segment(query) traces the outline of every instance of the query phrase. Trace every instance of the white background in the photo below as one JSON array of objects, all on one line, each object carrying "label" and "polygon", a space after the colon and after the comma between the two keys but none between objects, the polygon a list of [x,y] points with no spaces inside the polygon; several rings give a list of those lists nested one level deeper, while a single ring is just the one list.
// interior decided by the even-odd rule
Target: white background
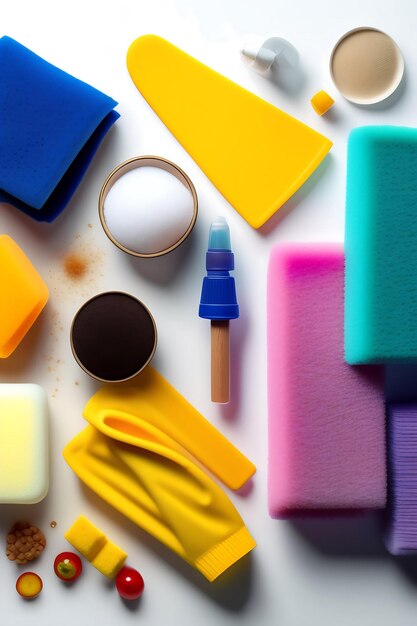
[{"label": "white background", "polygon": [[[274,243],[287,240],[343,240],[346,141],[350,129],[360,124],[415,124],[417,99],[416,72],[417,68],[416,7],[414,0],[353,0],[339,3],[328,0],[285,2],[277,0],[172,0],[73,2],[13,1],[1,6],[2,33],[13,37],[59,67],[88,82],[118,100],[121,117],[104,142],[74,198],[61,217],[52,224],[38,224],[9,206],[1,206],[0,231],[10,233],[29,255],[50,287],[50,302],[35,327],[12,357],[0,363],[0,381],[41,383],[48,392],[51,413],[52,485],[46,501],[34,507],[1,507],[0,512],[0,543],[4,540],[9,524],[18,518],[28,518],[46,530],[49,547],[35,568],[44,578],[44,592],[35,602],[26,603],[13,591],[18,567],[0,556],[0,623],[5,624],[140,624],[160,626],[174,624],[232,624],[265,626],[415,624],[417,609],[416,567],[413,560],[395,559],[385,553],[376,519],[366,518],[292,523],[269,520],[266,503],[267,424],[266,387],[265,285],[268,254]],[[230,494],[258,543],[255,552],[217,582],[210,585],[199,574],[83,488],[61,457],[62,448],[83,426],[82,407],[97,387],[78,367],[69,352],[68,331],[73,314],[86,298],[106,289],[121,289],[135,294],[149,306],[158,324],[159,342],[154,364],[169,381],[253,460],[258,468],[252,491],[245,496]],[[298,193],[259,231],[252,230],[221,196],[149,108],[132,83],[125,67],[126,48],[136,37],[149,32],[162,35],[216,69],[329,136],[335,142],[330,156]],[[133,260],[111,245],[100,228],[97,213],[98,191],[108,172],[127,157],[154,153],[176,161],[190,175],[198,191],[201,212],[193,235],[177,252],[158,260]],[[226,409],[211,404],[209,397],[209,324],[197,315],[209,223],[218,214],[225,215],[231,227],[241,317],[233,324],[233,401]],[[344,31],[360,25],[377,26],[392,35],[403,51],[407,69],[405,85],[388,106],[365,109],[346,103],[331,84],[327,65],[332,46]],[[83,578],[71,589],[61,584],[52,572],[53,557],[67,546],[62,533],[82,512],[129,552],[129,563],[143,573],[147,590],[139,604],[127,607],[103,577],[87,564]],[[292,90],[249,71],[240,61],[239,47],[254,35],[260,42],[268,36],[281,36],[292,42],[300,54],[300,82]],[[83,251],[91,261],[89,274],[78,285],[64,278],[61,257],[70,250]],[[321,119],[313,112],[308,100],[318,89],[326,89],[337,99],[332,115]],[[52,531],[48,523],[54,519],[59,525]]]}]

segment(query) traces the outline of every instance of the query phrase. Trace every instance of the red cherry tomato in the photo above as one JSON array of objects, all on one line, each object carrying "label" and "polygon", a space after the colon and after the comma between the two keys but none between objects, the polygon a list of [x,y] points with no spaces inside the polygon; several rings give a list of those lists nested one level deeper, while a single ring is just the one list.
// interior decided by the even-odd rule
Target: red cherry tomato
[{"label": "red cherry tomato", "polygon": [[116,577],[116,587],[119,594],[123,599],[130,600],[134,600],[140,597],[144,589],[144,582],[140,573],[133,568],[125,566],[120,571]]},{"label": "red cherry tomato", "polygon": [[67,582],[71,582],[77,579],[80,575],[82,571],[82,563],[80,557],[74,553],[70,552],[63,552],[58,554],[54,562],[54,572],[60,579]]}]

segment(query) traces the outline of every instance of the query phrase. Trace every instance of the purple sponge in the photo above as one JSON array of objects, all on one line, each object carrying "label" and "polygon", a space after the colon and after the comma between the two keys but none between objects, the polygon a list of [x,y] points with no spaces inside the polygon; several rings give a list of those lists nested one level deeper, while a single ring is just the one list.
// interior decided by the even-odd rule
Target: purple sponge
[{"label": "purple sponge", "polygon": [[274,248],[271,253],[268,276],[268,389],[269,411],[269,510],[272,517],[289,517],[320,510],[378,509],[384,507],[386,502],[385,424],[382,368],[373,366],[351,367],[344,362],[343,343],[344,256],[342,246],[293,244]]},{"label": "purple sponge", "polygon": [[386,545],[391,554],[397,555],[417,551],[417,413],[417,405],[394,405],[389,408],[388,419],[388,451],[389,473],[389,506],[387,518],[387,530]]}]

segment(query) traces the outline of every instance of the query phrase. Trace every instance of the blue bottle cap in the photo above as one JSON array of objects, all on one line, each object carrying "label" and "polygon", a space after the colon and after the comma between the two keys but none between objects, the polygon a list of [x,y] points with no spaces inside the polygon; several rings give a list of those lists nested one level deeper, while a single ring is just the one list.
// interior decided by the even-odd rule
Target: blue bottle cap
[{"label": "blue bottle cap", "polygon": [[234,278],[229,275],[229,270],[234,269],[234,256],[231,250],[230,232],[229,227],[224,217],[219,217],[211,224],[209,236],[209,248],[206,255],[206,263],[207,275],[203,281],[199,311],[199,316],[210,320],[228,320],[237,318],[239,315]]}]

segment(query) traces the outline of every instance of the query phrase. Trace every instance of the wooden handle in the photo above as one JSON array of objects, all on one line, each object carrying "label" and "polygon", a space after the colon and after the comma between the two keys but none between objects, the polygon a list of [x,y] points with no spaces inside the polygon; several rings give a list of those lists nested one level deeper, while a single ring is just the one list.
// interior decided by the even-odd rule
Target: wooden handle
[{"label": "wooden handle", "polygon": [[211,401],[219,403],[228,403],[230,395],[230,374],[229,351],[229,320],[211,320]]}]

